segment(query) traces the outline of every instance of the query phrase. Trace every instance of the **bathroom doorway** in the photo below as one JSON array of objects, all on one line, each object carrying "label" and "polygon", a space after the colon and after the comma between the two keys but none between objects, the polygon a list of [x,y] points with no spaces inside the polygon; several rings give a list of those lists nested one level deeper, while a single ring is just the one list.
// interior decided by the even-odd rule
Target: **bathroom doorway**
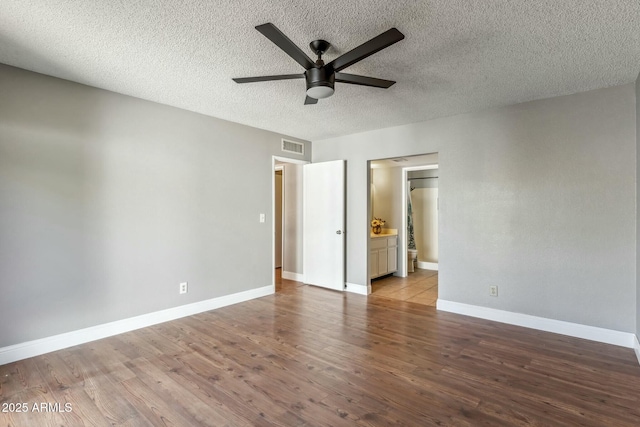
[{"label": "bathroom doorway", "polygon": [[438,271],[438,209],[439,199],[438,176],[439,169],[437,164],[427,165],[403,168],[403,194],[405,198],[403,202],[403,229],[407,230],[406,238],[407,272],[410,273],[417,268]]},{"label": "bathroom doorway", "polygon": [[[369,243],[369,267],[370,291],[373,296],[396,299],[435,306],[438,293],[438,205],[439,198],[438,179],[438,153],[376,160],[370,161],[370,195],[369,212],[371,220],[384,221],[383,230],[380,234],[375,235],[372,228]],[[391,256],[394,242],[397,260],[382,265],[395,265],[394,271],[381,271],[379,264],[382,252],[387,248],[387,256]],[[382,245],[383,239],[387,241],[386,245]]]}]

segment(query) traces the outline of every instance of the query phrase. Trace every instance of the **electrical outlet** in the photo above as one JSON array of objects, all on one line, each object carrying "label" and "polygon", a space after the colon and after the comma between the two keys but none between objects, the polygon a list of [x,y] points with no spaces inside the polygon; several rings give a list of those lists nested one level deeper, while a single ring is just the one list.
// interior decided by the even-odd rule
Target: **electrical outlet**
[{"label": "electrical outlet", "polygon": [[490,288],[490,292],[489,295],[495,297],[499,296],[498,295],[498,286],[493,285],[488,288]]},{"label": "electrical outlet", "polygon": [[181,282],[179,286],[179,293],[182,294],[186,294],[188,291],[188,282]]},{"label": "electrical outlet", "polygon": [[264,223],[266,218],[264,213],[260,213],[259,218],[260,223]]}]

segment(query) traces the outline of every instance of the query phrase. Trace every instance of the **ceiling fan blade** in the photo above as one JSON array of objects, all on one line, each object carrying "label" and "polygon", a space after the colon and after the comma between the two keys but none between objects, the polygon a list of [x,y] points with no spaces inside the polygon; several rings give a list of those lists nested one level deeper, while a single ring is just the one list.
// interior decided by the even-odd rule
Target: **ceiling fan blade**
[{"label": "ceiling fan blade", "polygon": [[313,68],[317,67],[315,63],[296,45],[274,25],[271,22],[254,27],[260,32],[307,70]]},{"label": "ceiling fan blade", "polygon": [[314,98],[312,98],[308,96],[307,95],[304,104],[305,105],[313,104],[317,104],[318,100]]},{"label": "ceiling fan blade", "polygon": [[365,58],[395,43],[404,39],[404,35],[400,31],[395,28],[391,28],[391,29],[379,35],[337,58],[330,62],[327,66],[331,66],[333,70],[337,72]]},{"label": "ceiling fan blade", "polygon": [[388,88],[397,82],[393,81],[375,78],[363,76],[344,73],[335,73],[335,82],[347,83],[352,84],[381,88]]},{"label": "ceiling fan blade", "polygon": [[246,83],[259,82],[279,80],[297,79],[301,79],[305,77],[304,74],[291,74],[287,75],[283,75],[263,76],[258,77],[236,78],[231,79],[238,83]]}]

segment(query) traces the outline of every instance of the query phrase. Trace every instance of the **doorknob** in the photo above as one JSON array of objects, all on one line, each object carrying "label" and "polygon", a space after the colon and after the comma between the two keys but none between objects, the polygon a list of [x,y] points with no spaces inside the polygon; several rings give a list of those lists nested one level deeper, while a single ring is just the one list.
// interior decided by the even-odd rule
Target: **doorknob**
[{"label": "doorknob", "polygon": [[341,235],[342,233],[342,231],[341,230],[337,230],[336,233],[336,234]]}]

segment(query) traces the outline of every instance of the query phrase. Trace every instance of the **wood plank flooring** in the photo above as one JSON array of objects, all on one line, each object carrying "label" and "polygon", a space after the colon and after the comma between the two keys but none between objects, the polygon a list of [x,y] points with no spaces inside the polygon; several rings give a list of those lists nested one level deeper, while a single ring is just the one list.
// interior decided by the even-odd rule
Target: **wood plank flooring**
[{"label": "wood plank flooring", "polygon": [[407,277],[403,278],[390,275],[377,279],[372,280],[371,284],[373,297],[381,297],[417,303],[435,307],[438,296],[438,271],[422,269],[415,269],[415,272],[409,273]]},{"label": "wood plank flooring", "polygon": [[[341,293],[282,280],[279,292],[273,295],[21,361],[0,367],[0,410],[6,404],[27,403],[27,413],[0,412],[0,426],[202,426],[378,426],[382,425],[529,426],[640,426],[640,368],[632,350],[438,311],[431,307],[410,302]],[[70,404],[71,411],[32,412],[33,404]]]}]

